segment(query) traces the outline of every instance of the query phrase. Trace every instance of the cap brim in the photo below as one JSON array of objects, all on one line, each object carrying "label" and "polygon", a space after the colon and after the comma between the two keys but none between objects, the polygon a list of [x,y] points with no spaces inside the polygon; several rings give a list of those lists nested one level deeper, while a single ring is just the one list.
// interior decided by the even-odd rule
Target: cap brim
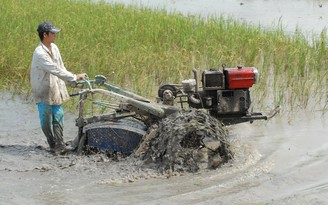
[{"label": "cap brim", "polygon": [[57,33],[62,29],[58,28],[54,27],[56,28],[52,28],[50,31],[50,32]]}]

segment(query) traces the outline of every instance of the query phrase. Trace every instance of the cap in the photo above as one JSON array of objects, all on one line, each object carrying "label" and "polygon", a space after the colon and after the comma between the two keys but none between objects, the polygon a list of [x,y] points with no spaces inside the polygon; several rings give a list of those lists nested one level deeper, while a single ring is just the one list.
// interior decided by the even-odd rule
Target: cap
[{"label": "cap", "polygon": [[43,23],[39,24],[37,31],[38,33],[42,32],[40,33],[51,31],[49,32],[58,33],[61,29],[56,27],[50,22],[41,22]]}]

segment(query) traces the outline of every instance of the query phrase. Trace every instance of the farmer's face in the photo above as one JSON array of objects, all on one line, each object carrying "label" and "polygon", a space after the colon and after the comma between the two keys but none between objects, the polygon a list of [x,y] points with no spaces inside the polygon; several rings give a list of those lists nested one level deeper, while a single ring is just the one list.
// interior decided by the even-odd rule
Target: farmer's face
[{"label": "farmer's face", "polygon": [[49,34],[44,33],[44,39],[43,40],[48,43],[54,43],[56,38],[56,33],[50,32],[49,33]]}]

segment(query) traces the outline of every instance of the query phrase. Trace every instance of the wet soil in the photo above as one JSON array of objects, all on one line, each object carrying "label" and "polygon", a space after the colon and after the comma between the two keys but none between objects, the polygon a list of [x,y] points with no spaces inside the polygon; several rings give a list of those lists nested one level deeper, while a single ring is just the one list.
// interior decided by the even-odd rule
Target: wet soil
[{"label": "wet soil", "polygon": [[[169,177],[183,175],[188,172],[196,172],[202,169],[215,168],[232,158],[227,138],[227,132],[224,127],[206,113],[201,111],[191,112],[183,112],[153,125],[149,130],[148,140],[143,142],[134,154],[128,156],[118,155],[110,155],[106,152],[89,151],[82,155],[72,152],[65,155],[54,155],[50,150],[40,128],[36,106],[30,101],[22,96],[18,96],[3,92],[1,92],[0,110],[1,114],[0,120],[1,124],[0,131],[0,177],[2,181],[0,188],[0,201],[10,204],[19,204],[27,202],[31,204],[72,204],[77,199],[69,200],[64,197],[56,196],[58,192],[75,190],[87,186],[91,190],[102,185],[117,186],[142,180],[153,179],[165,179]],[[76,117],[70,113],[66,113],[64,133],[66,142],[74,139],[77,133],[77,128],[74,122]],[[171,132],[168,126],[173,123],[176,125],[175,132]],[[150,164],[149,160],[160,155],[167,159],[158,158]],[[158,134],[149,139],[154,131]],[[167,142],[171,141],[171,145],[162,143]],[[178,164],[177,160],[186,161]],[[195,125],[203,125],[189,129]],[[203,162],[206,166],[200,167]],[[200,158],[200,153],[205,155]],[[161,146],[156,146],[161,142]],[[85,203],[83,198],[81,203]],[[26,195],[30,198],[25,199]]]},{"label": "wet soil", "polygon": [[[162,172],[190,172],[194,173],[206,169],[215,169],[233,158],[233,154],[230,148],[230,143],[228,139],[228,130],[219,121],[212,117],[204,110],[191,110],[189,111],[180,111],[179,113],[173,114],[163,119],[158,123],[150,127],[149,133],[136,151],[144,162],[146,164],[154,164],[153,167]],[[145,151],[140,152],[142,149]]]},{"label": "wet soil", "polygon": [[[270,121],[250,124],[246,123],[229,127],[229,146],[234,155],[233,159],[215,169],[207,169],[207,163],[196,172],[160,172],[152,166],[145,166],[142,160],[132,157],[115,160],[101,154],[86,155],[79,156],[72,154],[61,156],[55,156],[50,153],[44,137],[39,126],[37,110],[34,104],[17,97],[1,93],[0,108],[0,180],[0,200],[2,204],[228,204],[254,204],[258,203],[279,204],[326,204],[328,200],[328,178],[326,174],[328,167],[328,140],[327,117],[319,111],[300,113],[292,117],[280,114]],[[65,126],[65,140],[71,140],[75,138],[77,131],[74,114],[66,113]]]}]

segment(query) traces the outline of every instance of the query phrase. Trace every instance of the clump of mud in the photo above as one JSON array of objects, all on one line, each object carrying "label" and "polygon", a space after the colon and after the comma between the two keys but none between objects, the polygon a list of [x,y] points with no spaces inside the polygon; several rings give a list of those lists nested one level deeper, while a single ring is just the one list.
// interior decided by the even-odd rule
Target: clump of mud
[{"label": "clump of mud", "polygon": [[111,150],[105,150],[93,147],[85,146],[83,152],[86,155],[103,154],[113,161],[120,162],[130,160],[128,159],[140,160],[141,168],[149,168],[157,171],[160,173],[170,173],[197,172],[203,169],[214,169],[227,162],[234,157],[228,139],[228,130],[221,122],[211,116],[204,110],[194,110],[182,111],[171,115],[149,126],[146,137],[145,135],[141,142],[131,155]]},{"label": "clump of mud", "polygon": [[226,162],[233,157],[227,137],[228,137],[228,131],[218,120],[210,116],[207,112],[200,110],[192,110],[188,111],[183,111],[163,119],[149,128],[148,133],[138,148],[135,152],[135,156],[140,156],[146,165],[154,166],[159,170],[163,172],[171,171],[176,172],[196,172],[201,169],[212,168],[216,168]]}]

